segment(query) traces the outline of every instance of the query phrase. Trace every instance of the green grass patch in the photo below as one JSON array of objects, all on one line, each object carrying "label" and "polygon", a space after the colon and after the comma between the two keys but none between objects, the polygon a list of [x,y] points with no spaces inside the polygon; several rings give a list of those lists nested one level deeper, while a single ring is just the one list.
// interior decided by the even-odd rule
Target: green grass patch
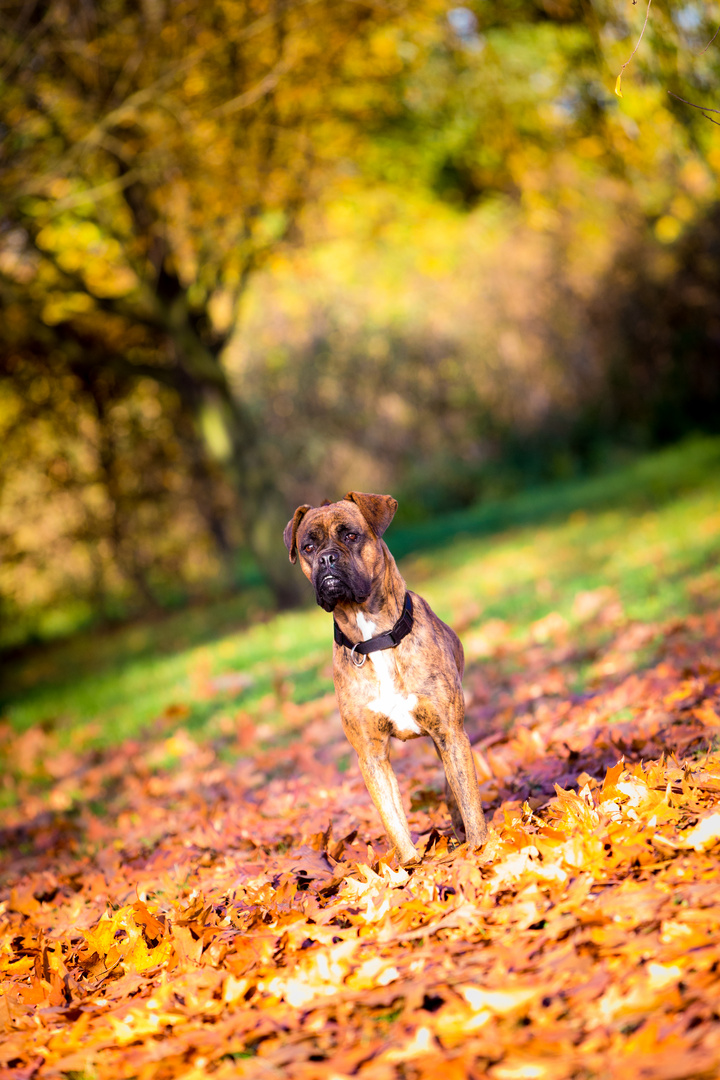
[{"label": "green grass patch", "polygon": [[[570,628],[578,654],[571,685],[581,689],[593,676],[593,656],[620,623],[654,623],[720,605],[720,439],[702,439],[651,456],[606,477],[543,488],[498,504],[481,506],[411,530],[389,530],[386,539],[394,553],[414,551],[400,565],[410,586],[425,595],[441,616],[458,627],[473,656],[497,654],[499,640],[526,641],[541,647],[553,638],[559,618]],[[38,725],[55,730],[60,739],[111,745],[162,725],[162,730],[185,726],[197,736],[215,736],[244,713],[274,729],[282,724],[284,702],[304,703],[331,691],[332,618],[315,607],[260,621],[252,593],[240,601],[174,614],[170,619],[49,646],[6,679],[4,715],[17,732]],[[652,653],[653,635],[629,643],[640,662]]]}]

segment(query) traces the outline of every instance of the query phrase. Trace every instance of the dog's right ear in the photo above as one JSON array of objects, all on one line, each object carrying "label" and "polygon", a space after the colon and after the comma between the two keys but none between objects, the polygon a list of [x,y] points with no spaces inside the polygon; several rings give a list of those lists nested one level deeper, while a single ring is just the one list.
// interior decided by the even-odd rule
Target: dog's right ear
[{"label": "dog's right ear", "polygon": [[283,538],[286,546],[289,552],[289,559],[291,563],[297,562],[297,553],[296,540],[297,530],[300,522],[311,506],[306,504],[300,506],[296,509],[292,518],[288,523],[284,531]]}]

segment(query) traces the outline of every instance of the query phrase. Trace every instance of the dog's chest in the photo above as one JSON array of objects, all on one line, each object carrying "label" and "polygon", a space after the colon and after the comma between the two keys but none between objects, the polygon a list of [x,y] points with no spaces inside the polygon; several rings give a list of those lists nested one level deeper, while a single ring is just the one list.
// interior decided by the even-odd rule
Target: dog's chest
[{"label": "dog's chest", "polygon": [[[376,695],[368,702],[367,707],[376,713],[387,716],[399,734],[423,734],[413,715],[413,710],[417,707],[418,699],[416,694],[407,694],[398,686],[397,673],[392,650],[383,650],[368,655],[367,660],[371,664],[376,682]],[[377,633],[377,628],[371,620],[359,612],[357,616],[357,623],[364,640],[368,640]]]}]

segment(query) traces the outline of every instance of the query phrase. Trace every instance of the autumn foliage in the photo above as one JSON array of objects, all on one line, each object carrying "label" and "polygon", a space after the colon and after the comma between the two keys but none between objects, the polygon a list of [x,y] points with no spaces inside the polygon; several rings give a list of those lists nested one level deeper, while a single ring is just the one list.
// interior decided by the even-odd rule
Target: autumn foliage
[{"label": "autumn foliage", "polygon": [[[345,742],[332,696],[285,707],[285,744],[259,751],[259,733],[240,715],[229,746],[198,744],[182,726],[183,708],[168,709],[151,737],[109,751],[59,750],[53,734],[35,727],[15,742],[14,757],[24,765],[3,839],[0,957],[3,1080],[60,1077],[106,1080],[183,1077],[414,1078],[521,1080],[603,1077],[654,1080],[716,1076],[720,1066],[717,846],[720,841],[720,615],[708,612],[652,628],[662,641],[649,667],[627,662],[647,626],[625,627],[607,642],[594,689],[573,695],[566,678],[573,642],[546,618],[528,642],[507,642],[467,672],[468,724],[492,831],[486,850],[474,855],[452,841],[437,762],[422,740],[398,748],[395,763],[423,860],[415,870],[401,869],[385,849],[381,828]],[[41,766],[55,778],[48,796],[39,797],[31,777]],[[603,619],[602,595],[585,599]]]},{"label": "autumn foliage", "polygon": [[[0,31],[0,649],[25,643],[257,585],[262,604],[295,602],[301,584],[275,541],[294,506],[349,489],[394,492],[406,525],[523,489],[528,483],[594,473],[611,447],[663,446],[694,431],[717,432],[720,401],[716,314],[720,277],[720,126],[710,121],[720,70],[716,12],[712,4],[654,4],[632,64],[648,6],[619,0],[590,5],[557,0],[339,2],[332,0],[3,0]],[[612,92],[622,69],[623,98]]]}]

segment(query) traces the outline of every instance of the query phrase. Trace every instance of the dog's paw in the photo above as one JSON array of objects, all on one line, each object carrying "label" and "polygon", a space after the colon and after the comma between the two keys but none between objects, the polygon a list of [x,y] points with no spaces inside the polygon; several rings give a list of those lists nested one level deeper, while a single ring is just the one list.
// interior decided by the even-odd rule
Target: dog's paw
[{"label": "dog's paw", "polygon": [[413,847],[401,853],[396,851],[397,858],[400,865],[407,868],[419,864],[421,861],[422,857],[414,847]]}]

